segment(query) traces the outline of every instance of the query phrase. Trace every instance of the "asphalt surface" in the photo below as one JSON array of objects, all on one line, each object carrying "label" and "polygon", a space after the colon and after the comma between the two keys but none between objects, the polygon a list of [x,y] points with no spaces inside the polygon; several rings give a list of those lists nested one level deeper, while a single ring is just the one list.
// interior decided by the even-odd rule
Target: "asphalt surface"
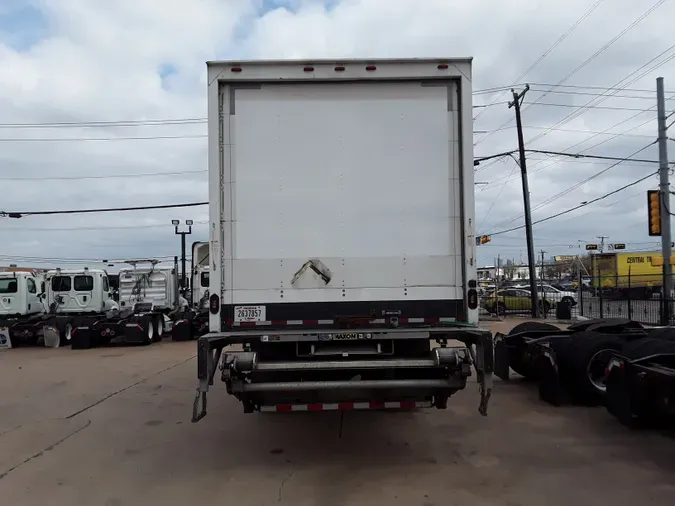
[{"label": "asphalt surface", "polygon": [[[3,505],[103,506],[213,504],[266,505],[280,504],[333,506],[350,505],[462,506],[485,505],[523,506],[672,504],[675,491],[675,440],[654,432],[628,432],[601,408],[556,408],[540,403],[534,389],[520,381],[496,383],[488,418],[477,414],[478,394],[475,382],[451,399],[447,411],[335,413],[244,414],[238,402],[227,396],[219,380],[211,391],[208,416],[196,425],[189,422],[196,381],[195,343],[164,342],[147,347],[120,347],[79,351],[64,349],[17,349],[0,352],[0,496]],[[514,323],[490,323],[504,332]]]}]

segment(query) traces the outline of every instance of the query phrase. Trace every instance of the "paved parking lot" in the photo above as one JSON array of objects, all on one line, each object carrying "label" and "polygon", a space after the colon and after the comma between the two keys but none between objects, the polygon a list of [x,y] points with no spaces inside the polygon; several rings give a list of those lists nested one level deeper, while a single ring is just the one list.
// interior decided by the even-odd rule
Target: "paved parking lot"
[{"label": "paved parking lot", "polygon": [[[657,433],[632,433],[620,426],[600,408],[555,408],[539,403],[535,391],[520,382],[497,383],[487,419],[477,414],[478,395],[475,383],[450,401],[448,411],[392,412],[308,413],[246,415],[218,382],[210,395],[209,415],[197,424],[189,423],[195,383],[194,343],[167,342],[147,347],[120,347],[81,351],[65,349],[18,349],[0,352],[0,497],[4,505],[94,506],[215,504],[270,505],[279,503],[323,506],[385,504],[413,506],[480,505],[596,505],[672,504],[675,489],[675,440]],[[505,331],[511,323],[493,323]]]}]

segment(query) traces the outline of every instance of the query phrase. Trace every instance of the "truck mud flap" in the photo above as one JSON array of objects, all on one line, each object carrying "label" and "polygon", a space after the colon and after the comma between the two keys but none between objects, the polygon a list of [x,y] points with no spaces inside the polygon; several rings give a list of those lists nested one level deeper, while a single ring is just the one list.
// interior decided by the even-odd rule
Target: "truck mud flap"
[{"label": "truck mud flap", "polygon": [[43,326],[43,330],[44,346],[47,347],[55,348],[60,346],[60,331],[56,326],[50,325]]},{"label": "truck mud flap", "polygon": [[508,346],[505,340],[508,337],[500,333],[496,333],[494,340],[494,353],[495,375],[504,381],[510,381],[510,367]]},{"label": "truck mud flap", "polygon": [[213,385],[213,380],[218,367],[223,348],[229,344],[227,339],[222,337],[210,337],[207,335],[198,338],[197,364],[198,376],[199,383],[193,404],[192,422],[196,423],[207,415],[207,395],[209,387]]},{"label": "truck mud flap", "polygon": [[191,339],[192,329],[192,325],[190,321],[186,319],[175,321],[172,328],[171,335],[172,341],[188,341]]},{"label": "truck mud flap", "polygon": [[534,363],[536,369],[539,382],[538,388],[539,398],[543,401],[555,406],[560,406],[568,402],[569,398],[569,394],[561,380],[555,351],[547,345],[537,345],[538,355]]},{"label": "truck mud flap", "polygon": [[92,329],[88,326],[80,326],[74,328],[72,332],[71,345],[71,350],[84,349],[88,349],[93,346]]},{"label": "truck mud flap", "polygon": [[487,332],[483,332],[475,338],[476,349],[475,366],[477,373],[477,379],[479,386],[480,401],[478,411],[483,416],[487,416],[488,404],[492,393],[493,385],[493,374],[495,365],[494,358],[494,342],[491,333]]}]

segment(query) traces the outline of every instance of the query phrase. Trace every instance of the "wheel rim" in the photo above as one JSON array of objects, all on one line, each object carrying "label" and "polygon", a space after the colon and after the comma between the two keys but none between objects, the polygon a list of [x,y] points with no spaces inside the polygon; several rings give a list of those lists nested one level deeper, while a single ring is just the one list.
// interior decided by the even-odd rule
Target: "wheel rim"
[{"label": "wheel rim", "polygon": [[65,339],[68,341],[70,341],[72,337],[72,324],[68,323],[67,323],[65,327]]},{"label": "wheel rim", "polygon": [[148,339],[151,340],[154,336],[154,326],[152,321],[149,321],[148,323],[147,334]]},{"label": "wheel rim", "polygon": [[605,394],[607,389],[606,382],[606,374],[605,376],[606,367],[613,352],[610,348],[596,352],[590,359],[586,371],[589,382],[599,391]]}]

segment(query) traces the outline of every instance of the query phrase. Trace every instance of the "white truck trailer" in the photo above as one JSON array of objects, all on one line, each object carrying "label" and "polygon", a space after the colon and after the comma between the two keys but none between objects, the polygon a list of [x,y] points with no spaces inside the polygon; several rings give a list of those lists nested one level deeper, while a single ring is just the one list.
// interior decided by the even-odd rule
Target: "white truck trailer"
[{"label": "white truck trailer", "polygon": [[449,396],[464,388],[474,365],[480,394],[479,412],[485,416],[492,386],[493,354],[491,333],[478,327],[473,172],[471,59],[208,62],[208,103],[210,246],[209,333],[198,339],[198,387],[192,413],[195,423],[206,415],[207,392],[219,370],[228,392],[240,400],[245,412],[437,407],[445,410]]}]

